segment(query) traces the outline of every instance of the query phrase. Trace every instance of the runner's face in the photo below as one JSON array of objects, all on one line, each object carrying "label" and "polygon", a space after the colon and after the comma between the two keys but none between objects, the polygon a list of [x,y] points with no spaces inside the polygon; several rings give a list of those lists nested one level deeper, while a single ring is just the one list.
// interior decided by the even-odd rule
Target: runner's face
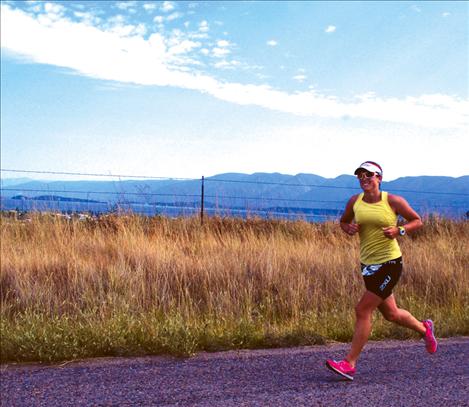
[{"label": "runner's face", "polygon": [[359,179],[360,185],[364,192],[365,191],[371,191],[377,188],[379,189],[380,180],[379,176],[375,173],[373,173],[363,170],[365,171],[362,171],[357,174],[357,178]]}]

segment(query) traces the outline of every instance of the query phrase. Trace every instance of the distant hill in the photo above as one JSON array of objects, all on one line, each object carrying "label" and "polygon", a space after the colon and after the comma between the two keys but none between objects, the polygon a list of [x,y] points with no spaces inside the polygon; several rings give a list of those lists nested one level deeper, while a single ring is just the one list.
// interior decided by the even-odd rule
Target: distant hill
[{"label": "distant hill", "polygon": [[22,177],[24,178],[20,178],[2,179],[0,180],[0,184],[2,188],[5,187],[11,187],[17,185],[23,184],[28,182],[32,180],[31,179]]},{"label": "distant hill", "polygon": [[[343,175],[331,179],[312,174],[287,175],[278,173],[256,173],[252,174],[234,173],[227,173],[205,178],[205,204],[207,208],[219,208],[256,211],[263,210],[281,213],[291,211],[340,213],[351,195],[361,192],[355,176]],[[196,207],[200,205],[201,180],[141,180],[107,181],[40,181],[28,179],[2,179],[2,207],[11,206],[9,202],[13,197],[21,195],[26,200],[47,201],[47,197],[55,196],[54,201],[91,203],[102,202],[107,208],[120,203],[152,206],[191,206]],[[403,177],[389,182],[383,182],[382,189],[405,197],[411,205],[421,212],[428,213],[434,212],[449,216],[463,216],[469,209],[469,176],[463,176],[458,178],[437,176]]]}]

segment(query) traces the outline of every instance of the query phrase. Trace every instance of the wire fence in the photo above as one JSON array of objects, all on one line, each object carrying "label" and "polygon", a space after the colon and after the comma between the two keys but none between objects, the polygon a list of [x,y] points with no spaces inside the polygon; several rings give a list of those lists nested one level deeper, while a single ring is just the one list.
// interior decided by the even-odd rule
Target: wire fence
[{"label": "wire fence", "polygon": [[[199,214],[203,222],[204,214],[211,215],[245,217],[256,216],[267,218],[302,219],[312,221],[335,220],[340,216],[347,201],[351,195],[362,190],[356,186],[346,185],[327,185],[315,183],[283,182],[249,179],[229,179],[221,176],[193,178],[159,177],[154,176],[29,170],[1,168],[1,173],[14,173],[79,177],[92,177],[93,180],[70,181],[32,180],[21,180],[22,184],[17,185],[11,180],[7,183],[2,180],[0,206],[2,210],[33,211],[53,211],[65,213],[81,213],[85,212],[97,215],[112,212],[132,212],[149,216],[159,215],[174,216],[191,216]],[[411,194],[414,198],[410,202],[417,210],[427,213],[437,213],[444,216],[463,217],[468,215],[467,210],[469,206],[469,192],[456,192],[409,189],[389,189],[390,192]],[[324,196],[326,189],[328,195],[336,199],[320,199],[319,196]],[[113,178],[113,180],[96,182],[96,178]]]}]

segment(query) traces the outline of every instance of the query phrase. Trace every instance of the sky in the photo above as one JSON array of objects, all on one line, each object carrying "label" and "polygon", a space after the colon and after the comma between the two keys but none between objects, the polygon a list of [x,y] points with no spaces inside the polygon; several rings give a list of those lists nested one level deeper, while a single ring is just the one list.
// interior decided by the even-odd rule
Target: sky
[{"label": "sky", "polygon": [[[361,162],[371,159],[383,165],[385,182],[404,176],[441,175],[456,177],[469,174],[466,155],[469,148],[469,3],[448,1],[346,2],[289,2],[103,1],[1,1],[1,168],[6,169],[197,178],[228,172],[309,173],[331,178],[352,173]],[[2,172],[3,179],[26,175]]]}]

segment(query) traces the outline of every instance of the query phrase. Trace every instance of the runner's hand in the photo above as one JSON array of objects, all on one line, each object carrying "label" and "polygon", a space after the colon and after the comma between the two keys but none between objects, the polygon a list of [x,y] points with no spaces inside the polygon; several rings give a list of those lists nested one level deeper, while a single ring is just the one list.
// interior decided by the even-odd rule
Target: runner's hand
[{"label": "runner's hand", "polygon": [[351,236],[358,232],[360,227],[359,226],[358,224],[354,223],[346,224],[348,223],[345,223],[341,224],[343,231]]},{"label": "runner's hand", "polygon": [[397,238],[399,235],[399,231],[398,227],[394,226],[388,226],[390,227],[382,228],[384,234],[387,238],[392,239]]}]

